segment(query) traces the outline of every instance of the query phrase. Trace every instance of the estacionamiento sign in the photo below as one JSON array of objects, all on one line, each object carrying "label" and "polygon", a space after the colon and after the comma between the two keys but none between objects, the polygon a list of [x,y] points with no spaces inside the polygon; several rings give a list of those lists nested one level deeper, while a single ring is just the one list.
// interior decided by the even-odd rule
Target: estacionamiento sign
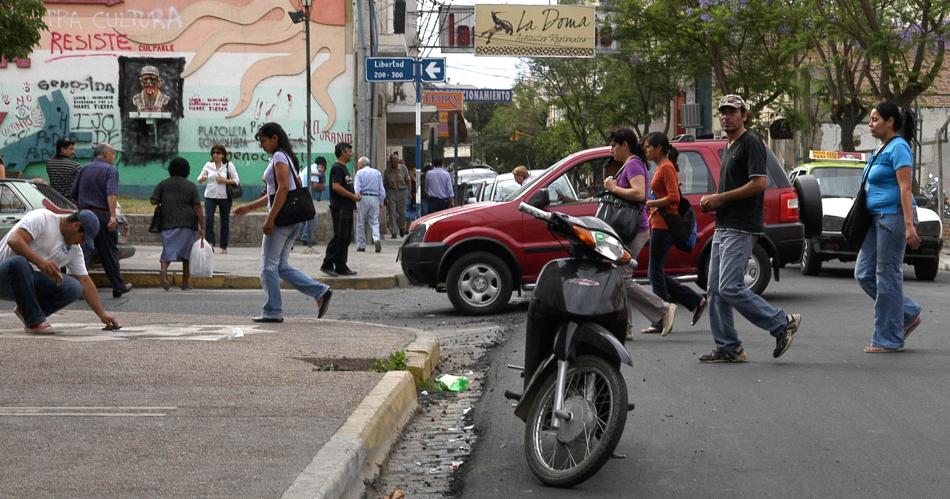
[{"label": "estacionamiento sign", "polygon": [[593,6],[475,4],[475,54],[481,56],[552,57],[595,57],[595,36],[596,12]]}]

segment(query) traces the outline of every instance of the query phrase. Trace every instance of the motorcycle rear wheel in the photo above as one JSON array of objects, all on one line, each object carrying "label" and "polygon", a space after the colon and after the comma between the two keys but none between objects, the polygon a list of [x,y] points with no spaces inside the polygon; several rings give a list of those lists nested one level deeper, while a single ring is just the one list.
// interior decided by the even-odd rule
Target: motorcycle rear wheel
[{"label": "motorcycle rear wheel", "polygon": [[564,410],[573,413],[572,421],[562,421],[559,430],[551,427],[557,373],[552,373],[544,382],[530,409],[524,435],[526,458],[531,471],[543,484],[559,487],[571,487],[593,476],[611,456],[622,434],[626,422],[627,398],[626,386],[618,368],[596,356],[586,355],[578,358],[568,370],[565,392]]}]

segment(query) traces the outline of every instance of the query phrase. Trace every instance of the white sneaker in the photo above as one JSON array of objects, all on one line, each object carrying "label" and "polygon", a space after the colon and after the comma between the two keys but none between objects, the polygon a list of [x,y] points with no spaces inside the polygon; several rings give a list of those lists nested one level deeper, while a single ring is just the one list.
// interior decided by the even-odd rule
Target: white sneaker
[{"label": "white sneaker", "polygon": [[662,327],[660,332],[660,336],[667,336],[672,330],[675,319],[677,305],[673,303],[669,303],[668,309],[661,320]]}]

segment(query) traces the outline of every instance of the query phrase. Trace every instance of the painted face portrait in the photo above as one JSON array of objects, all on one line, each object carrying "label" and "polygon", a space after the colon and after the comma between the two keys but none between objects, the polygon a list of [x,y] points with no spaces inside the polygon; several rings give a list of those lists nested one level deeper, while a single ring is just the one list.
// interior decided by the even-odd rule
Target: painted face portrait
[{"label": "painted face portrait", "polygon": [[158,69],[153,66],[144,66],[140,71],[139,81],[141,89],[139,93],[133,96],[133,104],[139,112],[165,112],[165,107],[169,101],[169,97],[161,92],[161,78]]}]

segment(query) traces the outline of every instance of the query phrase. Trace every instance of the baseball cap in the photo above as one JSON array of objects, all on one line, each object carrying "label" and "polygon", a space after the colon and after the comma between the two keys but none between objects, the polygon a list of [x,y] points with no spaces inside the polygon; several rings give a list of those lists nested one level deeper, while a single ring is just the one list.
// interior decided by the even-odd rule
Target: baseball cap
[{"label": "baseball cap", "polygon": [[161,76],[158,70],[155,66],[147,65],[141,68],[140,72],[140,76],[143,76],[149,74],[157,76]]},{"label": "baseball cap", "polygon": [[719,104],[718,109],[722,109],[724,107],[730,107],[738,109],[746,109],[746,105],[742,97],[734,94],[730,94],[725,96],[720,100]]},{"label": "baseball cap", "polygon": [[78,214],[83,231],[85,235],[86,243],[86,247],[94,247],[94,243],[93,241],[100,229],[100,225],[98,217],[89,210],[80,210]]}]

